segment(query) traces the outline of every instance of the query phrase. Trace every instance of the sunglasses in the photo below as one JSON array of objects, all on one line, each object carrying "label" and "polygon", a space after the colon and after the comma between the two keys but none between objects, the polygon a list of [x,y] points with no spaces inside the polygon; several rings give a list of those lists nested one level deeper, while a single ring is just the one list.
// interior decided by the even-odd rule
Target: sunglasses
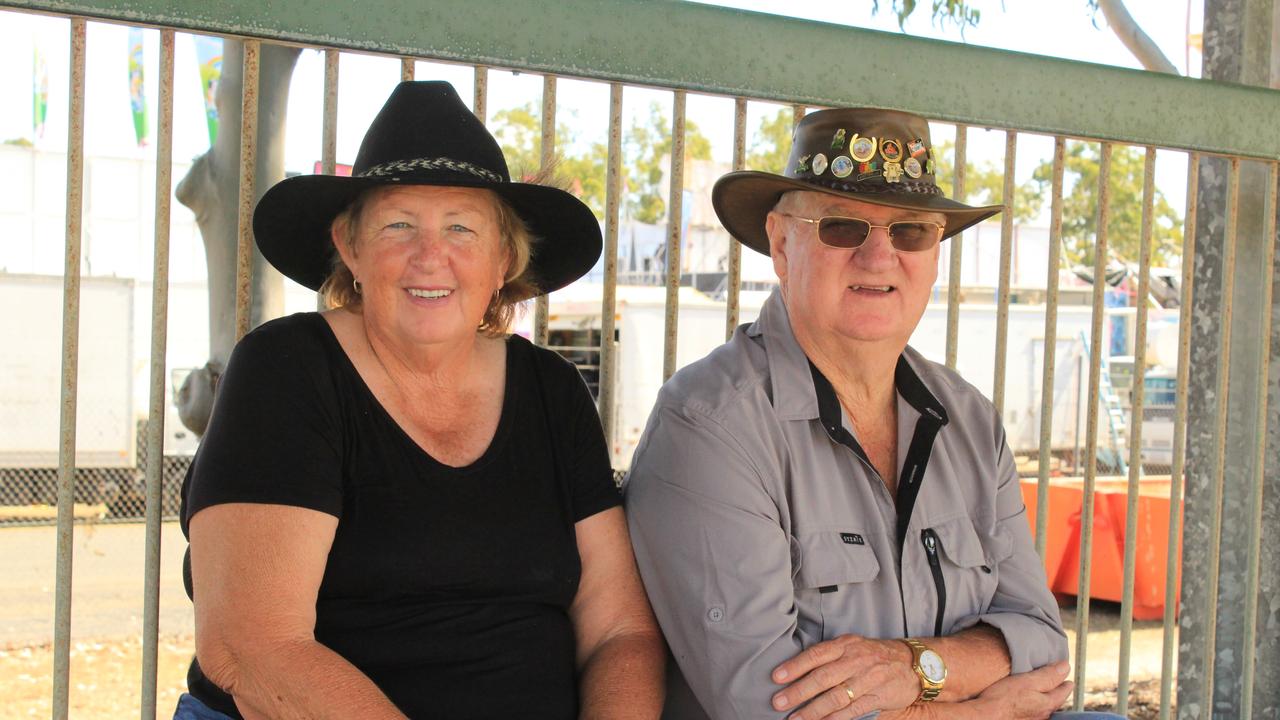
[{"label": "sunglasses", "polygon": [[916,253],[931,249],[941,241],[944,226],[926,221],[899,221],[884,225],[874,225],[863,219],[838,216],[826,216],[814,219],[783,213],[778,213],[816,226],[819,241],[829,247],[839,249],[855,249],[863,245],[874,228],[883,228],[887,230],[892,245],[897,252]]}]

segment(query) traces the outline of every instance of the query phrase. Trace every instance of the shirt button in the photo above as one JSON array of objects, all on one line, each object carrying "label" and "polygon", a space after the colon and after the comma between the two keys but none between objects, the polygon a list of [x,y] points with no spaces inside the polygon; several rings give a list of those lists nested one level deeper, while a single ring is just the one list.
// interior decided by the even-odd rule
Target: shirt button
[{"label": "shirt button", "polygon": [[720,607],[713,607],[708,610],[707,616],[710,621],[717,623],[722,621],[724,617],[724,610]]}]

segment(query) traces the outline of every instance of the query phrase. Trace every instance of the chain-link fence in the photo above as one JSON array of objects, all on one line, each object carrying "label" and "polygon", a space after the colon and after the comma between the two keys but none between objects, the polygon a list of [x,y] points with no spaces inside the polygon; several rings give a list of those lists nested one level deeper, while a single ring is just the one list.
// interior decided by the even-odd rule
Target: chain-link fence
[{"label": "chain-link fence", "polygon": [[[127,522],[140,521],[144,518],[146,489],[144,468],[146,464],[145,442],[146,420],[138,423],[138,453],[135,467],[76,467],[73,496],[76,522]],[[56,520],[58,468],[38,467],[0,467],[0,526],[55,524]],[[161,511],[163,519],[170,520],[178,517],[182,483],[192,458],[185,456],[164,456],[162,464],[162,482]]]}]

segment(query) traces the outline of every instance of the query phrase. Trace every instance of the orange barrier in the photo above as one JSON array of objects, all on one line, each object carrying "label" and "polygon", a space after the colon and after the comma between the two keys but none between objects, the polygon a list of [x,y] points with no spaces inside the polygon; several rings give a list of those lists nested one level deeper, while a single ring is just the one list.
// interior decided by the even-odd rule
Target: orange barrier
[{"label": "orange barrier", "polygon": [[[1134,620],[1153,620],[1163,617],[1166,573],[1170,484],[1169,477],[1141,479],[1138,505],[1134,600]],[[1097,478],[1095,483],[1094,518],[1090,597],[1118,602],[1122,599],[1124,546],[1126,528],[1127,478]],[[1083,480],[1079,478],[1052,478],[1049,487],[1045,567],[1050,586],[1056,594],[1073,596],[1078,592],[1080,535],[1083,501]],[[1033,533],[1036,521],[1037,479],[1021,480],[1022,493],[1027,509],[1027,518]]]}]

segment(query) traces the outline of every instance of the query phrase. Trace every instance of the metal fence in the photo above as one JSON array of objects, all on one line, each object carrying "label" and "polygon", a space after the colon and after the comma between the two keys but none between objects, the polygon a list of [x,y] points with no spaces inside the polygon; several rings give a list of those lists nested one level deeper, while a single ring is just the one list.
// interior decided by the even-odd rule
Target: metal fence
[{"label": "metal fence", "polygon": [[[623,88],[626,83],[671,89],[673,137],[670,176],[664,380],[676,370],[685,120],[688,93],[708,93],[734,98],[734,168],[746,165],[748,101],[794,104],[797,120],[808,107],[867,104],[911,110],[955,125],[954,196],[965,198],[968,126],[1006,128],[1004,197],[1011,203],[1019,135],[1036,133],[1054,136],[1050,248],[1044,338],[1057,337],[1066,143],[1069,138],[1101,142],[1094,278],[1105,272],[1112,154],[1121,143],[1145,148],[1140,297],[1148,296],[1156,148],[1189,152],[1183,255],[1182,300],[1165,595],[1161,718],[1172,713],[1178,679],[1179,717],[1208,717],[1214,704],[1215,663],[1233,651],[1216,643],[1227,436],[1234,421],[1226,400],[1234,383],[1255,396],[1256,427],[1266,427],[1272,295],[1280,134],[1260,132],[1280,115],[1279,93],[1012,54],[690,4],[581,0],[545,5],[533,17],[520,2],[453,0],[428,5],[386,0],[357,14],[292,0],[260,6],[247,0],[209,5],[155,0],[0,0],[0,5],[70,16],[71,39],[60,462],[56,479],[58,553],[54,649],[54,718],[68,714],[73,505],[79,484],[75,463],[86,19],[155,25],[162,38],[157,156],[150,418],[164,418],[168,243],[172,156],[174,35],[177,29],[244,38],[236,318],[237,338],[249,329],[251,259],[259,48],[262,39],[325,49],[323,172],[335,171],[339,49],[401,57],[402,78],[413,78],[415,58],[474,64],[476,111],[484,118],[488,67],[543,73],[542,159],[553,159],[558,76],[610,82],[601,338],[614,338],[622,151]],[[1079,558],[1075,708],[1083,706],[1088,652],[1103,337],[1103,282],[1093,286]],[[1217,396],[1212,422],[1211,458],[1199,466],[1209,494],[1207,563],[1178,566],[1189,402],[1192,393]],[[172,509],[163,506],[162,423],[147,427],[145,449],[146,588],[142,718],[155,718],[160,519]],[[1259,432],[1249,449],[1248,573],[1240,592],[1246,626],[1239,669],[1244,687],[1227,714],[1248,716],[1260,681],[1255,665],[1267,432]],[[1217,363],[1211,383],[1192,383],[1193,294],[1206,276],[1213,281]],[[1013,218],[1007,211],[1002,222],[993,403],[1002,409],[1005,398]],[[1237,267],[1242,166],[1261,168],[1260,237],[1247,237],[1262,270]],[[1137,533],[1125,537],[1117,712],[1127,711]],[[1140,485],[1145,363],[1134,366],[1127,485],[1126,527],[1135,529]],[[1179,573],[1208,599],[1193,610],[1210,629],[1193,643],[1184,636],[1175,679],[1175,612]],[[1201,176],[1226,166],[1227,202],[1210,210],[1225,226],[1198,239]],[[959,347],[959,286],[963,239],[950,242],[946,362],[954,367]],[[607,433],[612,420],[614,343],[603,341],[598,350],[599,402]],[[1037,508],[1049,503],[1053,413],[1042,413]],[[725,334],[739,321],[740,247],[730,242]],[[1046,342],[1042,372],[1043,406],[1052,405],[1055,343]],[[1265,339],[1241,337],[1232,317],[1247,310]],[[1197,244],[1208,241],[1222,254],[1222,265],[1208,268],[1197,256]],[[536,306],[535,340],[547,343],[548,307],[545,297]],[[1135,328],[1138,348],[1146,345],[1147,304],[1138,303]],[[1037,513],[1035,545],[1045,552],[1048,512]],[[1248,307],[1241,308],[1234,282],[1248,276]],[[786,48],[813,48],[823,61],[788,52]],[[585,23],[591,28],[592,47],[579,44],[588,33],[568,31]],[[830,83],[832,67],[847,69],[844,83]],[[1209,107],[1231,107],[1232,113],[1203,113]],[[1248,377],[1232,377],[1236,368],[1252,369]],[[1080,104],[1092,93],[1103,102]],[[898,78],[912,78],[909,93]]]}]

